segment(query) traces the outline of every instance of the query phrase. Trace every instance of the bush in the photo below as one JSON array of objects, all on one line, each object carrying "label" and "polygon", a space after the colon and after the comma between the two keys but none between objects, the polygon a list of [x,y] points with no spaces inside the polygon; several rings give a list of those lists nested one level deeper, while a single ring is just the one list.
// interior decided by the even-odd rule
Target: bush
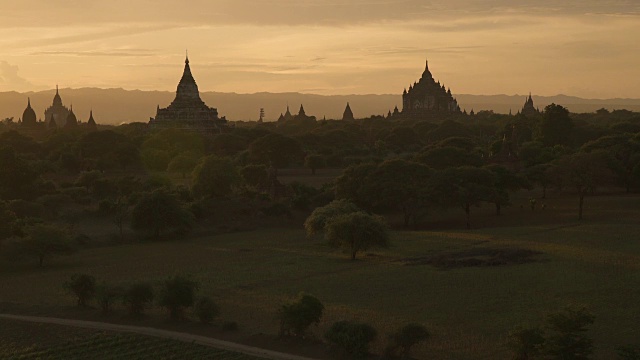
[{"label": "bush", "polygon": [[220,312],[219,308],[215,302],[211,298],[207,297],[203,297],[195,304],[195,311],[197,316],[201,323],[206,324],[210,324],[214,318],[218,316]]},{"label": "bush", "polygon": [[94,277],[90,275],[86,274],[74,274],[69,281],[65,282],[64,287],[68,292],[72,293],[76,296],[77,300],[77,305],[83,307],[87,306],[87,303],[94,297],[96,289],[96,281]]},{"label": "bush", "polygon": [[234,321],[227,321],[222,324],[222,330],[225,331],[237,331],[238,329],[238,324]]},{"label": "bush", "polygon": [[152,302],[154,298],[154,293],[153,289],[151,285],[147,283],[135,283],[130,286],[126,291],[123,296],[123,302],[129,306],[130,314],[134,316],[139,316],[143,315],[145,308],[149,306]]},{"label": "bush", "polygon": [[389,337],[389,345],[386,350],[386,355],[392,357],[396,357],[399,355],[403,358],[407,359],[410,358],[410,351],[412,347],[420,342],[427,340],[430,336],[429,332],[423,325],[412,323],[405,326],[399,329]]},{"label": "bush", "polygon": [[324,308],[323,304],[316,298],[310,295],[305,294],[301,294],[296,302],[284,305],[280,309],[278,313],[278,318],[280,321],[280,336],[288,335],[299,336],[303,336],[309,327],[313,324],[318,325],[323,314]]},{"label": "bush", "polygon": [[325,339],[331,343],[336,345],[346,352],[350,356],[359,358],[367,356],[369,352],[369,345],[377,336],[377,331],[370,325],[363,323],[355,323],[347,321],[340,321],[333,324],[328,331],[324,334]]},{"label": "bush", "polygon": [[102,312],[106,314],[111,312],[112,306],[118,299],[122,298],[124,294],[124,290],[120,287],[112,286],[105,284],[101,284],[96,291],[96,296],[102,310]]},{"label": "bush", "polygon": [[360,209],[354,204],[346,200],[334,200],[330,204],[315,209],[312,213],[306,220],[304,224],[305,229],[309,237],[324,232],[327,223],[333,218],[342,215],[360,211]]},{"label": "bush", "polygon": [[199,287],[198,283],[180,276],[175,276],[175,277],[166,281],[165,282],[160,294],[159,305],[165,307],[169,310],[171,320],[182,320],[184,317],[184,309],[193,306],[195,301],[195,294]]}]

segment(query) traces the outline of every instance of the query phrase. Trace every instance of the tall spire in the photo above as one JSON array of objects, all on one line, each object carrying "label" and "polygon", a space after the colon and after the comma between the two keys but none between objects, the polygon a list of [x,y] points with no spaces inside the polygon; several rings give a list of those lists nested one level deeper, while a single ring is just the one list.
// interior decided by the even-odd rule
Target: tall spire
[{"label": "tall spire", "polygon": [[30,102],[30,97],[28,97],[28,108],[30,108],[31,107]]},{"label": "tall spire", "polygon": [[56,84],[56,95],[60,94],[58,92],[58,84]]}]

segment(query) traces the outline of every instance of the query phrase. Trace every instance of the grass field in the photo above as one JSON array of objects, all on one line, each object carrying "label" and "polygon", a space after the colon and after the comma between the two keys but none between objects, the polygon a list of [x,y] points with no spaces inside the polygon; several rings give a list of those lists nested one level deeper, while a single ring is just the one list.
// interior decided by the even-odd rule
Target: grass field
[{"label": "grass field", "polygon": [[175,340],[161,339],[139,335],[108,332],[74,328],[56,325],[27,323],[2,319],[0,323],[0,358],[8,360],[50,359],[55,360],[90,359],[101,360],[130,359],[143,360],[168,359],[253,360],[259,360],[259,358],[222,350],[218,350],[198,344],[191,344]]},{"label": "grass field", "polygon": [[[201,283],[201,294],[213,296],[221,306],[223,319],[237,321],[244,334],[276,334],[275,312],[279,305],[303,291],[314,294],[327,306],[326,316],[315,332],[318,337],[335,321],[344,319],[367,321],[382,334],[374,349],[380,351],[388,332],[407,322],[423,322],[433,334],[430,341],[416,349],[415,357],[422,359],[507,359],[509,354],[504,345],[509,330],[523,324],[541,324],[545,315],[569,304],[584,304],[596,315],[596,321],[590,332],[595,341],[597,359],[613,359],[617,345],[640,344],[640,202],[639,196],[610,195],[586,199],[585,221],[576,222],[576,201],[573,197],[547,200],[545,211],[520,209],[518,202],[525,203],[524,198],[514,200],[514,205],[498,218],[490,206],[474,209],[472,220],[477,229],[470,231],[441,230],[464,226],[463,211],[431,216],[434,220],[425,227],[433,230],[394,232],[391,249],[369,253],[353,262],[340,252],[330,248],[318,239],[306,239],[301,229],[274,229],[157,243],[143,243],[87,249],[68,257],[56,259],[41,270],[31,264],[0,264],[0,311],[18,304],[26,311],[40,311],[48,314],[74,316],[73,299],[64,293],[61,285],[72,273],[85,272],[114,284],[125,284],[140,280],[149,281],[157,285],[173,274],[189,274]],[[539,253],[523,263],[494,266],[480,261],[480,266],[454,266],[444,269],[417,260],[440,256],[459,261],[505,250],[532,250]],[[124,317],[124,309],[117,309],[116,322]],[[159,318],[165,313],[157,309],[150,314]]]}]

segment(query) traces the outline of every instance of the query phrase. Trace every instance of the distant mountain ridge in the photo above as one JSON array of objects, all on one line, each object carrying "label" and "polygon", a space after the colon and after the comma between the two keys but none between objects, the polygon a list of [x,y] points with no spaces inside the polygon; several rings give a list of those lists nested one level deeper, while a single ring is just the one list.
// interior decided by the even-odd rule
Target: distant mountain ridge
[{"label": "distant mountain ridge", "polygon": [[[379,95],[321,95],[297,93],[260,93],[246,94],[211,92],[201,92],[201,98],[210,106],[217,108],[220,115],[230,120],[258,120],[260,108],[264,108],[266,121],[273,121],[285,112],[288,104],[292,113],[297,113],[302,103],[308,115],[313,115],[320,119],[340,119],[348,101],[356,119],[360,118],[385,114],[396,106],[402,110],[402,95],[383,94]],[[175,98],[175,93],[170,91],[151,91],[115,89],[82,88],[78,89],[59,89],[63,103],[67,106],[73,105],[74,111],[80,121],[85,122],[89,119],[89,111],[93,110],[94,117],[99,124],[118,124],[126,122],[146,122],[155,115],[157,106],[165,107]],[[551,103],[563,105],[573,112],[592,112],[601,108],[640,111],[640,99],[586,99],[567,95],[545,96],[532,95],[535,105],[541,109]],[[56,90],[23,93],[13,92],[0,92],[0,120],[12,116],[16,122],[21,117],[29,98],[38,118],[43,119],[45,109],[51,105]],[[460,106],[468,111],[492,110],[499,113],[517,113],[524,104],[526,95],[481,95],[459,94],[456,97]]]}]

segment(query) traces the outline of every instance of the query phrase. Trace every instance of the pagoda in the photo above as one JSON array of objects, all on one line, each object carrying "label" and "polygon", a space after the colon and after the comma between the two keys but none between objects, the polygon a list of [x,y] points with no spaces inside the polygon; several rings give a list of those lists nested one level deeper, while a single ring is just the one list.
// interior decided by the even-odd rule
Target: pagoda
[{"label": "pagoda", "polygon": [[56,126],[63,127],[70,112],[69,109],[64,106],[58,90],[58,86],[56,84],[56,93],[54,97],[53,102],[51,106],[45,110],[45,119],[51,119],[49,122],[49,127],[52,129],[51,120],[55,120],[53,122]]},{"label": "pagoda", "polygon": [[28,98],[28,103],[27,107],[24,111],[22,117],[22,123],[21,121],[22,126],[31,127],[35,126],[37,125],[37,121],[35,112],[31,106],[30,102],[30,98]]},{"label": "pagoda", "polygon": [[539,115],[540,111],[535,108],[531,93],[530,93],[528,98],[526,98],[525,103],[520,113],[526,117],[529,117]]},{"label": "pagoda", "polygon": [[198,130],[219,130],[226,125],[227,119],[218,117],[217,109],[209,107],[201,100],[199,93],[198,87],[191,72],[188,56],[186,56],[185,65],[182,77],[177,87],[176,96],[172,103],[166,108],[157,107],[157,112],[155,118],[151,118],[149,124],[155,128],[180,128]]},{"label": "pagoda", "polygon": [[345,121],[350,121],[354,120],[354,116],[349,104],[347,101],[347,104],[343,114],[342,120]]},{"label": "pagoda", "polygon": [[457,101],[453,96],[450,89],[448,89],[438,81],[434,80],[433,76],[430,71],[427,60],[425,69],[419,81],[409,86],[409,90],[405,89],[403,93],[403,106],[402,115],[406,117],[428,117],[434,114],[451,113],[459,113],[460,111]]}]

